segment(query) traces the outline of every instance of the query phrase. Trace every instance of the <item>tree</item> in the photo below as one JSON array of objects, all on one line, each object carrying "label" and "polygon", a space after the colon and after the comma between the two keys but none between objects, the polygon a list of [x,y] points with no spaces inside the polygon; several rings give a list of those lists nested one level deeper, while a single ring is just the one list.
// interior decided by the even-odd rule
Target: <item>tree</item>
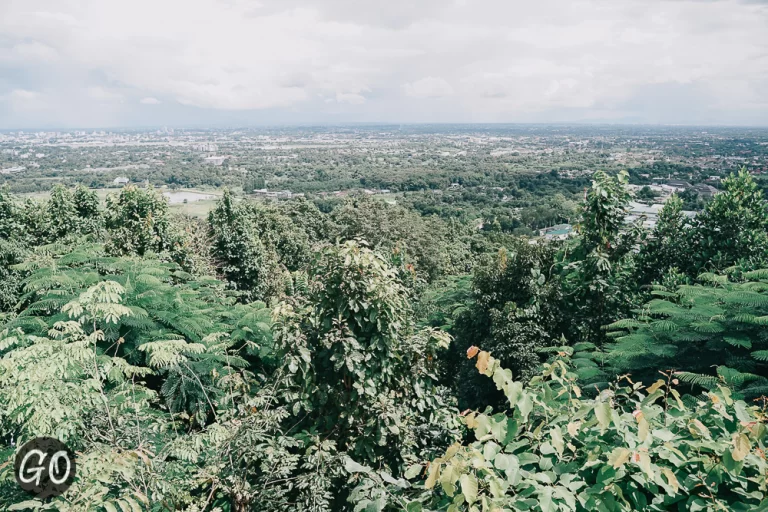
[{"label": "tree", "polygon": [[267,250],[257,235],[257,231],[247,211],[241,204],[237,203],[229,191],[225,191],[215,208],[209,212],[208,222],[212,239],[212,255],[219,271],[243,296],[246,301],[269,298],[279,293],[280,277],[275,254]]},{"label": "tree", "polygon": [[344,204],[332,211],[331,218],[337,229],[336,237],[341,240],[364,239],[377,249],[392,252],[406,264],[411,264],[419,275],[430,281],[442,275],[466,271],[469,250],[463,234],[458,233],[438,218],[424,218],[398,205],[391,205],[377,199],[364,196],[358,196],[347,199]]},{"label": "tree", "polygon": [[695,229],[690,232],[695,268],[699,271],[715,271],[725,269],[740,262],[748,268],[758,268],[768,260],[768,206],[760,189],[746,169],[741,169],[738,174],[730,176],[723,181],[725,191],[717,195],[696,218]]},{"label": "tree", "polygon": [[103,217],[99,207],[99,200],[96,192],[90,190],[82,185],[78,185],[73,194],[73,199],[77,213],[78,221],[78,231],[83,234],[88,233],[95,233],[103,228]]},{"label": "tree", "polygon": [[68,189],[61,185],[57,185],[52,189],[50,197],[47,202],[45,208],[48,226],[48,236],[51,241],[59,241],[78,228],[78,214],[72,194]]},{"label": "tree", "polygon": [[643,200],[652,200],[660,196],[660,193],[656,192],[646,185],[641,188],[636,194],[636,198]]},{"label": "tree", "polygon": [[[562,355],[544,366],[543,372],[526,387],[487,352],[475,350],[478,371],[491,379],[507,398],[507,409],[494,415],[486,411],[466,411],[464,422],[474,434],[474,442],[451,445],[441,457],[413,468],[411,475],[427,474],[425,487],[390,484],[384,494],[392,505],[404,510],[480,510],[530,510],[535,512],[605,510],[627,512],[638,510],[746,510],[763,506],[767,497],[765,490],[767,462],[761,455],[766,432],[760,408],[732,398],[725,386],[712,391],[706,399],[685,403],[668,373],[647,388],[624,377],[594,398],[585,398],[568,365],[568,348],[563,348]],[[357,468],[352,477],[360,483],[351,498],[361,504],[380,494],[388,484],[369,468]]]},{"label": "tree", "polygon": [[636,289],[632,282],[633,268],[632,252],[639,235],[639,226],[624,229],[630,195],[626,187],[628,173],[622,172],[614,178],[599,170],[594,175],[592,187],[586,194],[580,222],[577,226],[578,238],[573,248],[564,255],[567,262],[563,267],[564,297],[569,309],[570,320],[569,341],[590,341],[601,345],[606,340],[602,326],[628,313],[635,301]]},{"label": "tree", "polygon": [[7,185],[3,185],[0,189],[0,238],[8,240],[12,238],[19,239],[24,237],[23,217],[21,212],[22,207],[11,193]]},{"label": "tree", "polygon": [[[561,294],[559,276],[551,274],[558,248],[549,244],[530,244],[525,240],[519,240],[502,247],[496,256],[486,256],[475,268],[472,283],[473,303],[461,313],[453,330],[459,350],[454,353],[458,357],[471,346],[483,346],[493,350],[501,361],[524,381],[535,374],[540,363],[539,350],[558,341],[562,333],[560,308]],[[453,373],[462,408],[491,403],[504,399],[486,381],[477,377],[470,364],[461,360],[455,361],[457,367]]]},{"label": "tree", "polygon": [[148,252],[158,253],[171,250],[178,241],[178,237],[171,227],[168,212],[167,200],[150,186],[146,190],[132,185],[127,185],[116,195],[107,196],[106,215],[106,227],[109,232],[109,238],[107,246],[109,252],[116,255],[133,254],[141,256]]},{"label": "tree", "polygon": [[450,338],[440,331],[428,329],[415,330],[412,321],[407,290],[399,283],[396,270],[390,267],[382,256],[351,240],[340,246],[326,248],[310,266],[311,289],[307,301],[293,306],[286,303],[279,308],[276,339],[282,347],[288,367],[294,377],[298,401],[296,405],[306,412],[306,425],[316,429],[355,459],[383,465],[396,474],[400,469],[405,458],[428,445],[443,442],[450,437],[439,420],[447,409],[436,388],[437,350],[446,347]]},{"label": "tree", "polygon": [[688,243],[690,235],[687,231],[691,228],[690,220],[685,215],[682,210],[682,202],[678,196],[674,195],[667,200],[659,215],[657,223],[645,244],[640,248],[636,270],[639,284],[645,285],[659,281],[669,269],[674,268],[689,272],[693,264],[693,255]]},{"label": "tree", "polygon": [[283,214],[278,208],[266,206],[258,206],[250,202],[244,210],[244,214],[249,217],[259,238],[268,249],[276,254],[281,264],[285,266],[290,272],[305,268],[311,257],[311,248],[308,234],[288,216]]}]

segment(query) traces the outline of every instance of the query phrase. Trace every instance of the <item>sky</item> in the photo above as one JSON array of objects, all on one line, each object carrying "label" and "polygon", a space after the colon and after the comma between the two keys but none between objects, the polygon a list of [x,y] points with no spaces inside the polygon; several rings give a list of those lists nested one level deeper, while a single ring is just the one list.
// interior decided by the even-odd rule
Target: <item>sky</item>
[{"label": "sky", "polygon": [[0,129],[171,126],[239,126],[285,124],[394,123],[618,123],[768,126],[768,0],[115,0],[0,0]]}]

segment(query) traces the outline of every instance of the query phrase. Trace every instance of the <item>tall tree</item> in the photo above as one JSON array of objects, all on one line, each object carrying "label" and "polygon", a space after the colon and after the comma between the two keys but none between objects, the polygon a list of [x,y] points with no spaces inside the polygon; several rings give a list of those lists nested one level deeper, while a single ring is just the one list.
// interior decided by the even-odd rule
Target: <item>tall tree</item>
[{"label": "tall tree", "polygon": [[691,231],[692,241],[692,249],[695,259],[696,269],[713,271],[725,269],[739,262],[749,268],[760,268],[768,259],[768,206],[761,190],[752,177],[745,169],[741,169],[736,175],[732,175],[723,181],[725,191],[718,195],[708,204],[703,213],[697,216],[695,229]]},{"label": "tall tree", "polygon": [[57,184],[51,191],[50,197],[47,202],[45,208],[48,224],[49,238],[53,241],[62,239],[69,234],[74,232],[78,227],[78,214],[72,193],[63,185]]},{"label": "tall tree", "polygon": [[219,201],[214,209],[209,212],[208,221],[212,239],[212,255],[220,273],[243,295],[244,300],[266,299],[276,294],[279,288],[280,274],[276,255],[268,250],[257,235],[257,231],[246,208],[237,202],[232,194],[227,190]]},{"label": "tall tree", "polygon": [[673,195],[667,201],[659,214],[657,223],[645,244],[641,247],[638,257],[636,272],[639,284],[646,285],[660,280],[670,268],[676,268],[687,273],[692,269],[694,256],[689,245],[690,233],[686,233],[691,227],[690,221],[682,211],[683,202],[677,195]]},{"label": "tall tree", "polygon": [[479,378],[469,362],[462,355],[471,346],[478,346],[491,351],[521,379],[526,380],[535,374],[541,361],[538,350],[557,341],[561,335],[561,291],[559,277],[552,273],[558,248],[550,244],[530,244],[524,239],[508,244],[500,249],[497,255],[488,255],[475,267],[472,284],[473,302],[459,317],[454,328],[458,349],[455,353],[459,369],[454,373],[462,409],[504,399],[486,380]]},{"label": "tall tree", "polygon": [[570,317],[570,332],[569,341],[588,341],[600,344],[606,340],[602,326],[628,313],[636,298],[636,287],[632,281],[632,252],[639,235],[639,228],[634,225],[625,230],[625,219],[628,213],[628,204],[631,197],[627,188],[627,172],[622,172],[614,177],[600,171],[594,173],[593,187],[586,193],[580,221],[577,227],[578,239],[574,248],[565,254],[567,263],[564,267],[564,294]]},{"label": "tall tree", "polygon": [[144,189],[129,185],[121,190],[119,194],[107,196],[106,215],[106,226],[109,232],[108,250],[114,254],[135,254],[141,256],[148,252],[158,253],[170,250],[178,240],[170,224],[167,200],[152,187]]},{"label": "tall tree", "polygon": [[[350,240],[338,247],[327,247],[310,267],[311,286],[308,300],[293,306],[284,303],[279,309],[276,338],[283,348],[288,367],[295,375],[296,392],[311,424],[354,458],[385,465],[392,471],[398,471],[405,457],[421,444],[441,435],[438,418],[445,412],[445,405],[436,390],[437,350],[446,347],[450,338],[442,332],[430,329],[415,330],[406,289],[399,281],[397,271],[379,254]],[[424,432],[419,442],[409,436],[415,431]]]}]

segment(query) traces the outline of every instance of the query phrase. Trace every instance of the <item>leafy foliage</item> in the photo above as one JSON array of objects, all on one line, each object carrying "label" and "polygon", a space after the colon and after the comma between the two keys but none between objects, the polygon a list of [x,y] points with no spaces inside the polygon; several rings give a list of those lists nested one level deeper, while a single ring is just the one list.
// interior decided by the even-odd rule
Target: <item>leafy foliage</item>
[{"label": "leafy foliage", "polygon": [[608,325],[607,329],[620,335],[609,351],[609,360],[619,372],[631,372],[639,378],[653,378],[654,369],[671,369],[683,371],[679,376],[680,380],[709,389],[723,383],[738,389],[748,397],[762,396],[768,389],[766,359],[763,354],[768,346],[764,327],[768,319],[768,271],[757,270],[744,274],[745,282],[733,282],[726,276],[704,274],[697,285],[681,285],[671,290],[658,284],[652,293],[657,297],[644,305],[638,316],[639,321],[622,320]]},{"label": "leafy foliage", "polygon": [[657,223],[639,255],[636,271],[640,283],[646,285],[660,281],[669,269],[674,268],[688,270],[693,266],[692,255],[687,231],[691,228],[689,219],[683,214],[683,203],[677,195],[673,195],[666,203],[659,214]]},{"label": "leafy foliage", "polygon": [[760,189],[746,170],[742,168],[737,175],[732,175],[723,181],[725,192],[716,196],[696,219],[696,228],[692,232],[692,253],[695,258],[696,268],[700,271],[723,270],[742,260],[756,269],[767,260],[768,252],[768,206]]},{"label": "leafy foliage", "polygon": [[[524,378],[534,375],[540,363],[539,349],[557,343],[563,330],[559,324],[561,293],[559,277],[551,274],[558,248],[550,245],[530,244],[522,240],[500,249],[497,255],[487,257],[476,267],[473,282],[474,301],[458,318],[455,332],[461,353],[473,345],[482,345],[494,350],[502,362]],[[478,379],[471,365],[459,360],[454,363],[460,368],[457,386],[462,408],[504,399],[498,393],[494,393],[485,380]]]},{"label": "leafy foliage", "polygon": [[568,339],[600,343],[604,342],[602,327],[623,313],[628,313],[635,300],[634,287],[630,285],[633,265],[632,250],[638,238],[638,226],[633,226],[625,230],[624,225],[630,195],[626,188],[627,174],[623,172],[614,178],[599,171],[595,173],[592,187],[587,193],[580,222],[577,227],[580,236],[567,255],[563,271],[564,295],[567,306],[570,310],[571,322]]},{"label": "leafy foliage", "polygon": [[[765,203],[748,174],[735,175],[699,219],[688,220],[673,197],[650,235],[627,223],[627,176],[598,172],[585,200],[577,232],[562,244],[511,235],[570,218],[573,207],[566,195],[513,211],[498,190],[404,196],[396,202],[363,196],[317,201],[254,202],[225,193],[205,220],[172,215],[164,198],[151,189],[128,187],[109,198],[103,211],[94,192],[56,187],[47,201],[19,200],[0,188],[0,439],[0,502],[17,510],[333,511],[434,510],[745,510],[766,508],[765,411],[741,401],[766,394],[768,271],[764,269]],[[77,451],[79,472],[75,485],[63,496],[44,502],[22,494],[14,481],[10,462],[19,443],[38,435],[58,436]],[[458,196],[496,203],[492,208],[463,210]],[[556,178],[554,170],[522,183],[510,195]],[[414,180],[407,187],[426,188],[427,181]]]},{"label": "leafy foliage", "polygon": [[110,233],[110,238],[107,244],[107,248],[109,252],[116,255],[131,254],[143,255],[148,252],[158,253],[171,250],[178,241],[171,227],[168,212],[168,205],[166,199],[152,188],[142,189],[132,185],[128,185],[117,194],[108,196],[106,212],[106,226]]},{"label": "leafy foliage", "polygon": [[278,271],[276,255],[267,250],[257,234],[256,228],[242,204],[236,202],[230,192],[226,191],[214,210],[209,213],[208,220],[213,241],[212,254],[219,270],[228,281],[248,299],[266,298],[277,293],[279,283],[275,282],[275,275]]},{"label": "leafy foliage", "polygon": [[311,269],[312,284],[308,301],[295,307],[285,304],[279,307],[277,336],[290,372],[295,375],[296,411],[305,409],[309,423],[336,442],[339,449],[346,451],[355,458],[386,465],[394,472],[416,448],[415,443],[429,443],[429,437],[417,441],[419,433],[439,438],[449,435],[439,422],[446,406],[436,388],[437,350],[446,347],[450,339],[442,332],[429,329],[414,331],[405,288],[397,281],[397,274],[380,255],[354,242],[348,242],[337,248],[329,248],[319,254]]},{"label": "leafy foliage", "polygon": [[412,477],[426,473],[424,486],[401,482],[379,482],[368,468],[356,471],[356,498],[369,501],[384,488],[391,503],[404,510],[528,510],[534,511],[729,510],[754,510],[766,505],[765,411],[733,398],[728,388],[719,387],[700,400],[684,401],[673,383],[672,374],[666,374],[647,388],[624,377],[593,399],[584,398],[573,373],[569,370],[567,354],[545,365],[543,373],[525,386],[487,352],[476,350],[478,371],[491,378],[508,400],[507,409],[496,413],[471,411],[462,419],[474,435],[474,443],[451,445],[442,456],[410,472]]}]

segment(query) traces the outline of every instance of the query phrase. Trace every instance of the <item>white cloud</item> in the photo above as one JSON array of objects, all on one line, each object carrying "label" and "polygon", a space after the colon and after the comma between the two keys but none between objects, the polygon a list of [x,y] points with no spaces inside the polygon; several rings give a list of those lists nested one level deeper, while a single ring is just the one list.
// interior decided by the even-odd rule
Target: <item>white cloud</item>
[{"label": "white cloud", "polygon": [[156,98],[152,97],[143,97],[139,102],[140,104],[151,105],[157,105],[161,103],[161,101]]},{"label": "white cloud", "polygon": [[120,93],[116,91],[106,88],[98,86],[91,86],[86,89],[87,96],[92,99],[98,102],[118,102],[124,100],[124,96]]},{"label": "white cloud", "polygon": [[336,93],[336,101],[339,103],[346,103],[355,105],[359,105],[365,103],[366,99],[363,95],[354,93]]},{"label": "white cloud", "polygon": [[46,98],[40,92],[23,89],[15,89],[5,94],[0,95],[0,100],[7,105],[7,107],[11,112],[23,114],[27,114],[31,112],[40,111],[46,109]]},{"label": "white cloud", "polygon": [[413,82],[405,84],[403,87],[404,91],[407,96],[418,98],[440,98],[454,94],[453,87],[445,80],[441,78],[429,76]]},{"label": "white cloud", "polygon": [[[768,119],[768,4],[735,0],[579,0],[543,0],[539,2],[410,0],[225,0],[135,0],[128,2],[41,0],[11,0],[0,2],[0,93],[7,101],[11,90],[41,91],[50,107],[37,117],[0,116],[0,125],[10,127],[23,122],[120,122],[131,119],[146,99],[164,98],[162,112],[203,109],[199,115],[264,109],[278,122],[282,113],[297,113],[315,121],[340,111],[351,121],[429,121],[434,119],[462,121],[555,121],[578,110],[584,119],[619,115],[643,119],[643,110],[631,106],[665,100],[654,95],[679,88],[696,92],[701,111],[729,123]],[[686,122],[691,116],[666,97],[665,119],[669,122]],[[440,102],[423,102],[423,107],[413,108],[423,98],[450,98]]]}]

